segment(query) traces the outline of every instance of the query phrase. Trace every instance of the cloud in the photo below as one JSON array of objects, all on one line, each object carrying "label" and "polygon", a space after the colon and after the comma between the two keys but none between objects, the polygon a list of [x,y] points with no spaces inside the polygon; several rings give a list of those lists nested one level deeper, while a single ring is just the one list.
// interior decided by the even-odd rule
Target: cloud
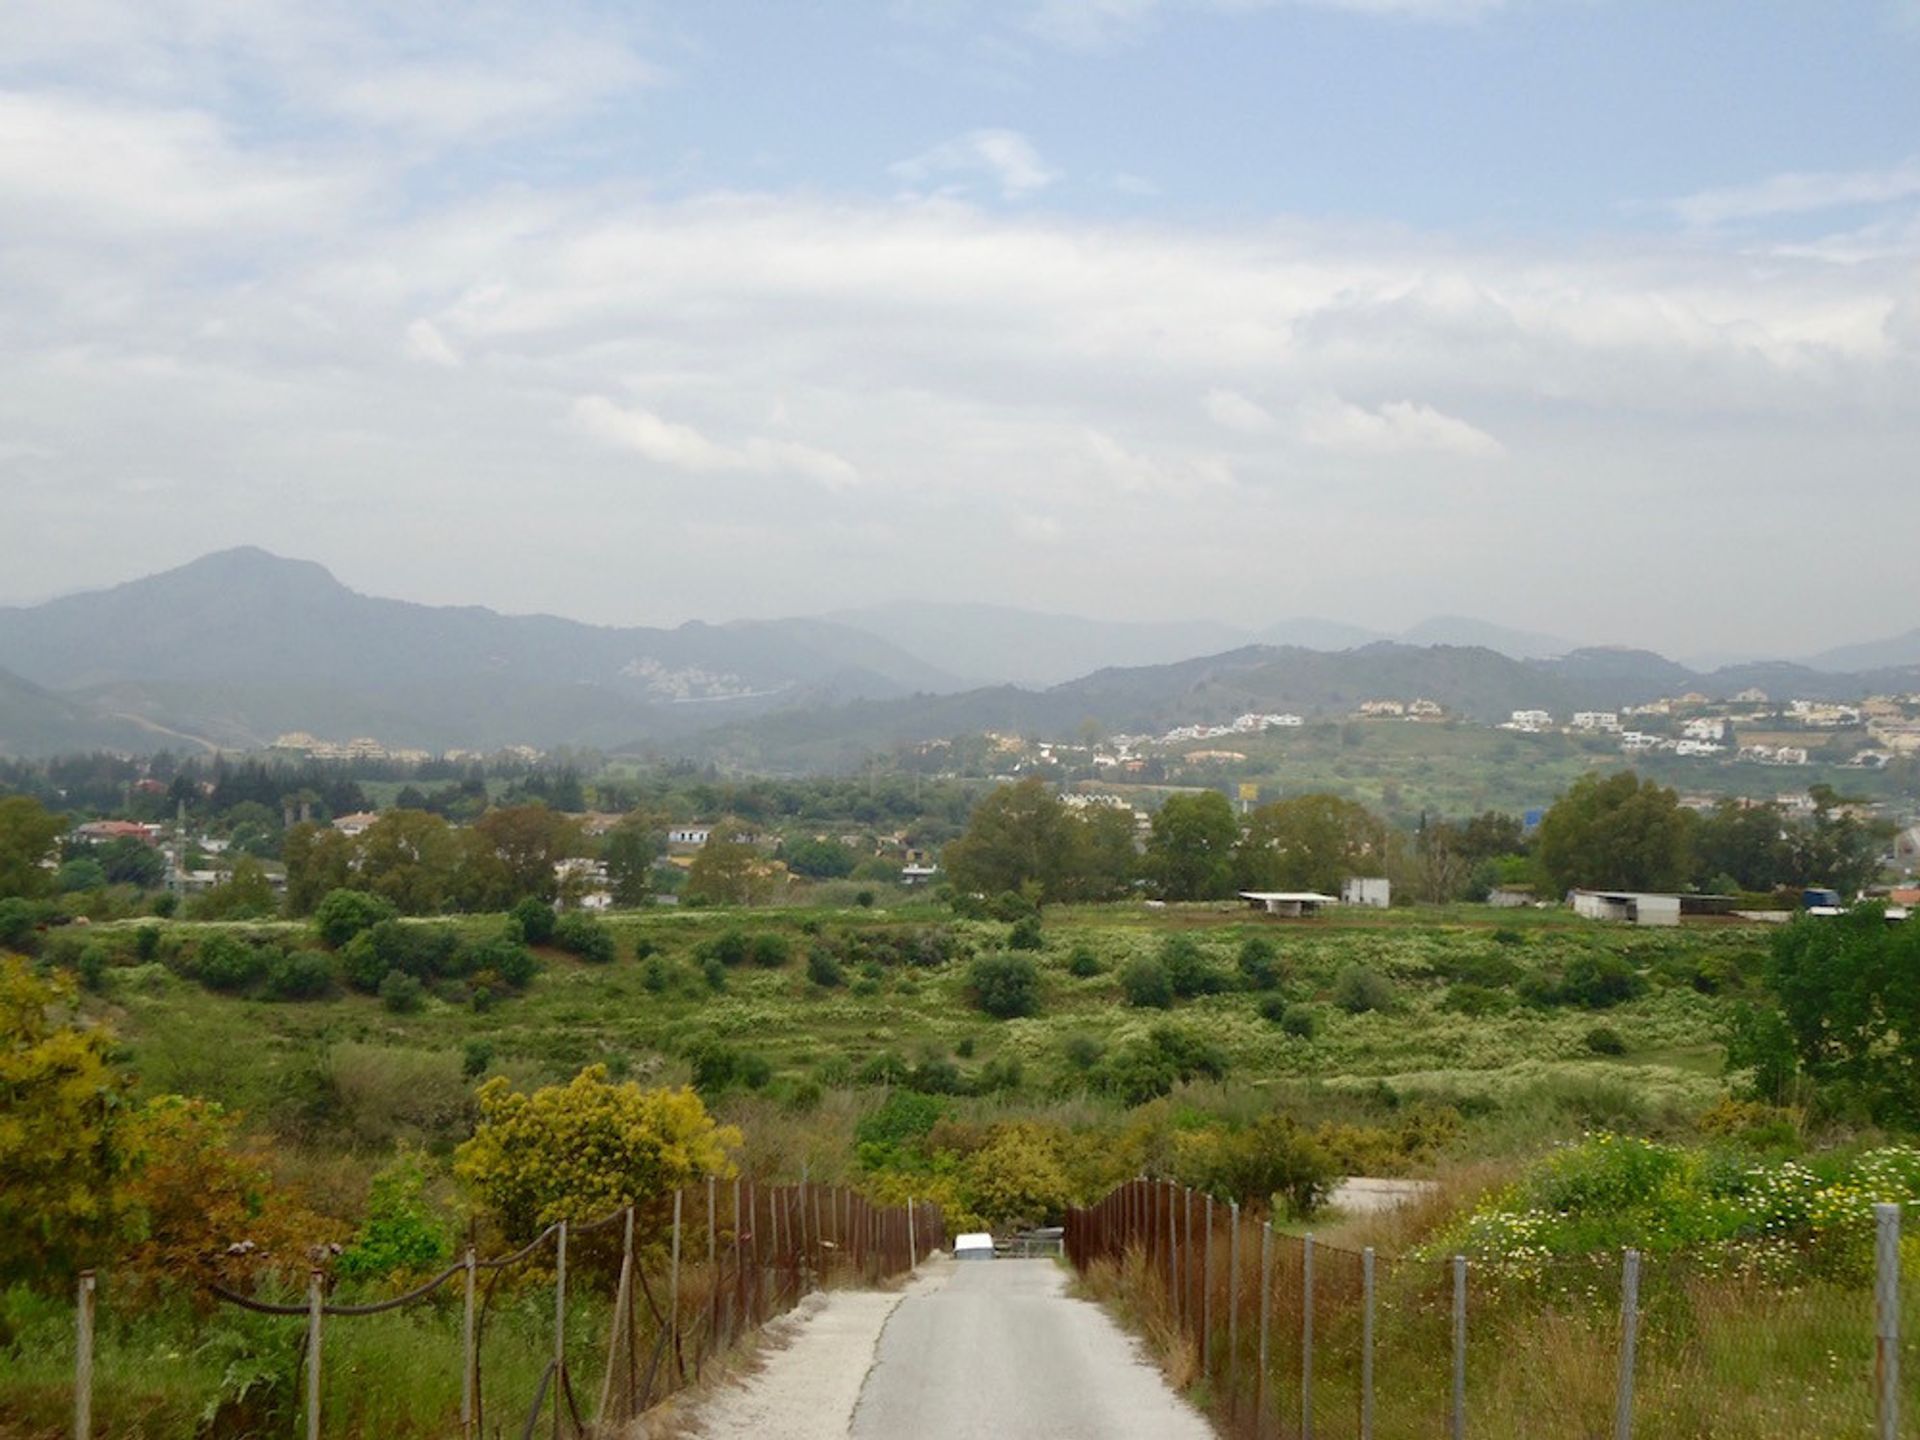
[{"label": "cloud", "polygon": [[668,421],[646,409],[624,408],[603,396],[594,395],[579,398],[571,409],[571,422],[578,431],[607,447],[629,451],[663,466],[696,474],[736,472],[760,475],[795,474],[833,490],[858,484],[858,469],[840,456],[804,444],[753,437],[732,445],[716,442],[689,425]]},{"label": "cloud", "polygon": [[1748,185],[1702,191],[1670,202],[1670,209],[1687,224],[1699,228],[1714,228],[1736,221],[1759,220],[1852,207],[1885,205],[1920,196],[1920,156],[1879,170],[1782,173]]},{"label": "cloud", "polygon": [[1261,434],[1273,428],[1273,416],[1261,406],[1236,391],[1217,389],[1206,394],[1204,405],[1208,416],[1222,427],[1245,434]]},{"label": "cloud", "polygon": [[1500,458],[1506,451],[1497,439],[1469,423],[1425,405],[1405,401],[1387,402],[1374,411],[1330,396],[1302,410],[1300,436],[1309,446],[1353,456],[1400,456],[1426,453],[1473,459]]},{"label": "cloud", "polygon": [[471,140],[507,129],[547,128],[611,94],[647,88],[659,82],[659,71],[618,47],[603,43],[547,42],[511,58],[463,59],[408,62],[349,76],[326,88],[319,101],[341,115],[376,126],[407,131],[438,141]]},{"label": "cloud", "polygon": [[1004,198],[1017,199],[1045,188],[1057,178],[1024,135],[1008,129],[977,129],[956,137],[890,167],[890,174],[909,183],[919,184],[949,176],[981,175],[997,185]]},{"label": "cloud", "polygon": [[423,318],[412,321],[405,330],[408,353],[429,363],[449,368],[456,368],[462,364],[462,358],[431,321]]},{"label": "cloud", "polygon": [[1207,11],[1231,14],[1296,7],[1343,11],[1358,15],[1444,23],[1465,23],[1507,7],[1517,0],[1039,0],[1027,17],[1027,29],[1045,39],[1074,48],[1099,48],[1140,39],[1164,13],[1179,11]]}]

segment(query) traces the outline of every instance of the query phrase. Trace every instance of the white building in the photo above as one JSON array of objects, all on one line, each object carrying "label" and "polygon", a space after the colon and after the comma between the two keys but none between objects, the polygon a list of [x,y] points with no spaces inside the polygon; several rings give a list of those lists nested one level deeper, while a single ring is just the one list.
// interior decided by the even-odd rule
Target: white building
[{"label": "white building", "polygon": [[1287,918],[1306,918],[1318,915],[1322,908],[1340,903],[1337,897],[1316,892],[1250,892],[1239,892],[1239,896],[1254,909],[1267,914]]},{"label": "white building", "polygon": [[1630,892],[1607,892],[1575,890],[1572,899],[1573,911],[1586,918],[1650,926],[1670,927],[1679,925],[1681,906],[1679,896]]},{"label": "white building", "polygon": [[1726,747],[1716,742],[1700,739],[1683,739],[1676,743],[1675,750],[1677,755],[1684,756],[1702,757],[1722,753]]},{"label": "white building", "polygon": [[1391,881],[1384,877],[1373,878],[1351,877],[1343,883],[1341,902],[1346,905],[1386,909],[1391,906]]},{"label": "white building", "polygon": [[1526,732],[1537,732],[1546,730],[1552,727],[1553,721],[1552,714],[1543,710],[1530,709],[1512,711],[1510,720],[1504,728]]},{"label": "white building", "polygon": [[1684,723],[1682,733],[1685,739],[1695,740],[1719,741],[1725,739],[1726,723],[1723,719],[1702,717],[1688,720]]},{"label": "white building", "polygon": [[668,830],[667,837],[669,844],[696,847],[705,846],[711,834],[711,826],[697,824],[676,826]]},{"label": "white building", "polygon": [[1578,731],[1616,733],[1620,731],[1620,719],[1617,712],[1577,712],[1572,719],[1572,728]]}]

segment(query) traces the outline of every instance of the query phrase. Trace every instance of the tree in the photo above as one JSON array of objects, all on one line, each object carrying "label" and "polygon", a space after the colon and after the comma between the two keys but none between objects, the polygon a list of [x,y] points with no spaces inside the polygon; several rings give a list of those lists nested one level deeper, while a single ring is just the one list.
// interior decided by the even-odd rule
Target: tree
[{"label": "tree", "polygon": [[420,810],[389,810],[358,836],[356,870],[358,884],[388,901],[402,914],[424,915],[444,912],[452,897],[460,848],[448,823],[439,816]]},{"label": "tree", "polygon": [[1770,802],[1754,803],[1725,797],[1695,825],[1694,846],[1697,879],[1710,886],[1729,878],[1744,891],[1772,890],[1784,878],[1790,859],[1784,818],[1777,805]]},{"label": "tree", "polygon": [[1168,796],[1154,816],[1144,862],[1145,871],[1162,897],[1175,900],[1222,899],[1234,890],[1233,856],[1240,829],[1227,798],[1215,790],[1201,792]]},{"label": "tree", "polygon": [[621,907],[636,908],[648,904],[652,894],[652,870],[656,861],[665,851],[664,830],[643,812],[635,811],[624,818],[605,837],[602,855],[611,886],[614,902]]},{"label": "tree", "polygon": [[1855,895],[1877,876],[1885,844],[1893,836],[1890,824],[1871,824],[1860,819],[1852,807],[1860,802],[1840,796],[1829,786],[1817,783],[1808,789],[1816,807],[1813,817],[1788,833],[1788,873],[1793,884],[1830,887],[1845,895]]},{"label": "tree", "polygon": [[455,1173],[470,1186],[510,1243],[524,1243],[553,1221],[596,1219],[628,1204],[638,1205],[645,1239],[660,1234],[673,1191],[710,1176],[725,1179],[735,1172],[728,1152],[742,1144],[738,1129],[717,1125],[692,1088],[657,1089],[610,1081],[605,1065],[585,1068],[567,1084],[543,1087],[529,1094],[516,1093],[504,1077],[491,1078],[477,1092],[480,1119],[474,1135],[456,1150]]},{"label": "tree", "polygon": [[157,887],[166,879],[166,860],[158,848],[142,840],[124,835],[96,847],[93,855],[101,865],[108,883],[133,885],[145,890]]},{"label": "tree", "polygon": [[1037,968],[1031,956],[1019,954],[984,955],[973,961],[969,969],[969,984],[977,1004],[985,1012],[998,1018],[1006,1019],[1032,1015],[1038,1007],[1039,977]]},{"label": "tree", "polygon": [[1537,837],[1537,855],[1542,868],[1556,889],[1594,888],[1652,892],[1678,890],[1691,871],[1690,815],[1680,807],[1676,792],[1626,771],[1603,778],[1590,774],[1582,777],[1546,812]]},{"label": "tree", "polygon": [[803,836],[787,842],[781,852],[790,870],[795,874],[816,879],[832,879],[845,878],[853,873],[858,860],[852,849],[835,841]]},{"label": "tree", "polygon": [[1072,1197],[1071,1186],[1049,1133],[1033,1122],[1017,1122],[996,1127],[991,1139],[968,1160],[964,1177],[969,1206],[985,1220],[1002,1225],[1030,1226],[1054,1221],[1061,1216]]},{"label": "tree", "polygon": [[1798,918],[1773,934],[1765,975],[1804,1071],[1814,1079],[1843,1088],[1879,1120],[1909,1124],[1920,1109],[1920,925],[1888,925],[1879,906],[1860,906],[1840,916]]},{"label": "tree", "polygon": [[1295,889],[1337,893],[1346,878],[1365,869],[1380,874],[1386,851],[1386,827],[1361,805],[1329,794],[1310,794],[1272,802],[1253,811],[1235,857],[1236,880],[1240,889]]},{"label": "tree", "polygon": [[56,873],[54,887],[58,893],[65,895],[103,888],[108,882],[105,868],[92,856],[79,856],[62,862]]},{"label": "tree", "polygon": [[713,905],[751,905],[771,898],[782,885],[785,873],[763,857],[755,846],[737,837],[744,828],[738,820],[729,819],[716,825],[690,866],[684,893],[687,899]]},{"label": "tree", "polygon": [[1060,898],[1075,901],[1107,901],[1129,893],[1141,865],[1135,842],[1135,823],[1132,809],[1094,804],[1069,815],[1067,857],[1058,889]]},{"label": "tree", "polygon": [[282,842],[282,854],[287,876],[286,908],[289,914],[296,916],[311,914],[323,898],[334,891],[353,885],[353,843],[345,834],[328,826],[300,823],[287,830]]},{"label": "tree", "polygon": [[0,956],[0,1159],[0,1283],[62,1284],[78,1268],[99,1262],[126,1219],[118,1187],[129,1162],[125,1124],[129,1079],[110,1065],[111,1035],[101,1028],[81,1026],[74,1019],[72,987],[57,975],[42,979],[22,960]]},{"label": "tree", "polygon": [[48,812],[31,796],[17,795],[0,798],[0,897],[38,897],[49,892],[54,877],[42,864],[52,857],[57,841],[66,828],[62,818]]},{"label": "tree", "polygon": [[398,912],[391,902],[360,890],[341,888],[329,892],[314,909],[314,925],[319,938],[328,946],[338,948],[381,921],[394,919]]},{"label": "tree", "polygon": [[1309,1214],[1322,1200],[1338,1175],[1337,1165],[1315,1138],[1283,1114],[1268,1114],[1240,1130],[1196,1130],[1176,1136],[1177,1164],[1185,1180],[1219,1199],[1239,1202],[1243,1208],[1257,1209],[1271,1203],[1297,1217]]},{"label": "tree", "polygon": [[963,892],[993,895],[1037,885],[1045,899],[1058,898],[1067,875],[1072,842],[1066,808],[1049,787],[1036,778],[997,788],[975,807],[964,834],[946,847],[941,859],[954,886]]},{"label": "tree", "polygon": [[226,879],[207,891],[194,904],[193,917],[202,920],[229,920],[266,918],[277,912],[278,904],[271,883],[259,861],[250,856],[241,856]]},{"label": "tree", "polygon": [[455,893],[465,910],[504,910],[525,896],[552,901],[558,890],[557,864],[580,851],[579,827],[565,816],[537,803],[489,810],[460,834],[463,842]]}]

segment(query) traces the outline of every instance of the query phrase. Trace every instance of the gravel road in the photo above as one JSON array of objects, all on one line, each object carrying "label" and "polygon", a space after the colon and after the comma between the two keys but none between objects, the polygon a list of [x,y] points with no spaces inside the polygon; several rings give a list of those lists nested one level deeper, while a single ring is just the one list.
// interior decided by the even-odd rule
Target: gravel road
[{"label": "gravel road", "polygon": [[1047,1260],[998,1260],[957,1265],[946,1284],[908,1296],[888,1319],[854,1416],[851,1434],[859,1440],[1125,1440],[1206,1440],[1215,1433],[1199,1414],[1173,1393],[1127,1335],[1096,1305],[1066,1296],[1064,1271]]},{"label": "gravel road", "polygon": [[741,1382],[723,1386],[677,1417],[674,1433],[709,1440],[1119,1440],[1211,1440],[1214,1431],[1172,1392],[1130,1339],[1095,1305],[1066,1296],[1064,1271],[1048,1260],[1000,1260],[962,1264],[932,1261],[904,1292],[839,1291],[809,1298],[802,1311],[773,1327],[763,1365]]}]

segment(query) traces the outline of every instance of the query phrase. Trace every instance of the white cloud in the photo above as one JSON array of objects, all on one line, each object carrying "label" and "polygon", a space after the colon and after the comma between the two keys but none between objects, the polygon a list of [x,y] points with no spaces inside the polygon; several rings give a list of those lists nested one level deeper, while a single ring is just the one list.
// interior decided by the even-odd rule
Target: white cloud
[{"label": "white cloud", "polygon": [[1671,210],[1689,225],[1707,229],[1738,221],[1763,219],[1852,207],[1884,205],[1920,196],[1920,156],[1894,166],[1876,170],[1782,173],[1748,185],[1707,190],[1672,201]]},{"label": "white cloud", "polygon": [[1466,23],[1507,7],[1517,0],[1038,0],[1028,18],[1026,27],[1047,40],[1077,48],[1096,48],[1138,39],[1165,12],[1195,10],[1235,13],[1291,7],[1327,9],[1365,15],[1443,23]]},{"label": "white cloud", "polygon": [[1301,438],[1312,447],[1355,456],[1400,456],[1427,453],[1466,458],[1497,458],[1505,454],[1504,447],[1492,436],[1470,424],[1427,405],[1404,401],[1387,402],[1374,411],[1330,396],[1304,408],[1301,417]]},{"label": "white cloud", "polygon": [[658,72],[621,48],[602,43],[556,41],[541,44],[517,56],[411,62],[348,76],[315,98],[340,114],[378,126],[390,127],[442,141],[471,139],[509,128],[546,127],[611,94],[657,84]]},{"label": "white cloud", "polygon": [[416,358],[447,368],[456,368],[462,364],[462,358],[436,326],[429,320],[422,318],[411,321],[406,330],[407,351]]},{"label": "white cloud", "polygon": [[661,465],[695,474],[738,472],[760,475],[795,474],[833,490],[859,483],[858,469],[838,455],[803,444],[753,437],[732,445],[714,441],[691,426],[666,420],[649,410],[622,407],[604,396],[592,395],[576,400],[570,414],[575,428],[604,446],[629,451]]},{"label": "white cloud", "polygon": [[1273,417],[1267,410],[1237,391],[1217,389],[1206,394],[1204,405],[1209,417],[1225,428],[1245,434],[1261,434],[1273,428]]},{"label": "white cloud", "polygon": [[890,173],[908,183],[918,184],[953,176],[982,176],[994,183],[1006,198],[1019,198],[1045,188],[1057,178],[1025,136],[1014,130],[988,128],[972,130],[891,166]]}]

